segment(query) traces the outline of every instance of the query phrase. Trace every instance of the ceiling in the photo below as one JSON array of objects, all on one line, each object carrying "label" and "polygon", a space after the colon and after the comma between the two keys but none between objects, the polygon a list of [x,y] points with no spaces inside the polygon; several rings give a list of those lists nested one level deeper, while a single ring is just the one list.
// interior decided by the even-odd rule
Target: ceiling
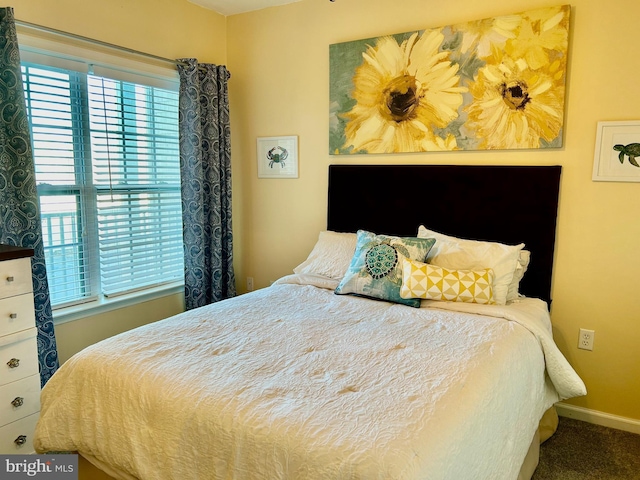
[{"label": "ceiling", "polygon": [[283,5],[300,1],[302,0],[189,0],[190,2],[214,11],[222,15],[227,16],[261,9],[269,7]]}]

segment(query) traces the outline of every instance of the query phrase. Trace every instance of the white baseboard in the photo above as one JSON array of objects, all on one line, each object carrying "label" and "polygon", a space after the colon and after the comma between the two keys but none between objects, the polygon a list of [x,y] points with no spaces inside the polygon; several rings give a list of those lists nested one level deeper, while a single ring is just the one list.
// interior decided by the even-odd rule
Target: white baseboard
[{"label": "white baseboard", "polygon": [[617,429],[637,434],[640,434],[640,420],[614,415],[598,411],[572,405],[560,402],[556,404],[557,415],[583,421],[594,424]]}]

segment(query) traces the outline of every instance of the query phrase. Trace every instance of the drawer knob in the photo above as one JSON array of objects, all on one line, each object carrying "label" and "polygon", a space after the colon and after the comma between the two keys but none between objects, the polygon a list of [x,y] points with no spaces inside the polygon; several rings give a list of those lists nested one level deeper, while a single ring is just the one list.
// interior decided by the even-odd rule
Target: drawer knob
[{"label": "drawer knob", "polygon": [[25,444],[27,440],[27,439],[26,435],[19,435],[14,441],[15,444],[19,446],[21,446]]},{"label": "drawer knob", "polygon": [[7,362],[7,364],[9,367],[10,368],[15,368],[19,367],[20,361],[19,359],[13,358],[11,360]]},{"label": "drawer knob", "polygon": [[13,407],[17,408],[22,406],[24,402],[24,398],[22,397],[17,397],[10,403],[14,406]]},{"label": "drawer knob", "polygon": [[12,319],[16,319],[18,316],[18,314],[16,313],[12,313],[8,316]]},{"label": "drawer knob", "polygon": [[6,278],[7,282],[13,282],[14,280],[14,276],[9,276]]}]

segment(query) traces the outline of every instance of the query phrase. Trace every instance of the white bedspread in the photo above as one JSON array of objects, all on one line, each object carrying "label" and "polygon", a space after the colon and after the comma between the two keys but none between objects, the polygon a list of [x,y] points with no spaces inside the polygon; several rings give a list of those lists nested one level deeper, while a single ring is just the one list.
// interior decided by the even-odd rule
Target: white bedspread
[{"label": "white bedspread", "polygon": [[[449,479],[454,480],[515,479],[543,412],[559,399],[584,394],[584,385],[553,343],[545,303],[527,298],[510,306],[479,308],[462,304],[426,304],[420,309],[332,293],[332,282],[293,274],[268,288],[185,313],[122,334],[85,349],[64,364],[42,391],[42,410],[35,437],[36,451],[78,451],[118,478],[161,479]],[[550,379],[545,373],[545,357]]]}]

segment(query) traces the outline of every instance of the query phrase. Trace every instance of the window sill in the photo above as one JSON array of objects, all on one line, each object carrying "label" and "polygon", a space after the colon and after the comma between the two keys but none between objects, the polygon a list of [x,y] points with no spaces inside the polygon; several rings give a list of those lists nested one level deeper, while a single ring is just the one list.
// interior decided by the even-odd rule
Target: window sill
[{"label": "window sill", "polygon": [[179,282],[139,291],[109,299],[103,297],[100,299],[77,305],[53,310],[53,315],[54,325],[65,323],[108,312],[114,310],[161,298],[167,296],[182,293],[184,292],[184,284]]}]

